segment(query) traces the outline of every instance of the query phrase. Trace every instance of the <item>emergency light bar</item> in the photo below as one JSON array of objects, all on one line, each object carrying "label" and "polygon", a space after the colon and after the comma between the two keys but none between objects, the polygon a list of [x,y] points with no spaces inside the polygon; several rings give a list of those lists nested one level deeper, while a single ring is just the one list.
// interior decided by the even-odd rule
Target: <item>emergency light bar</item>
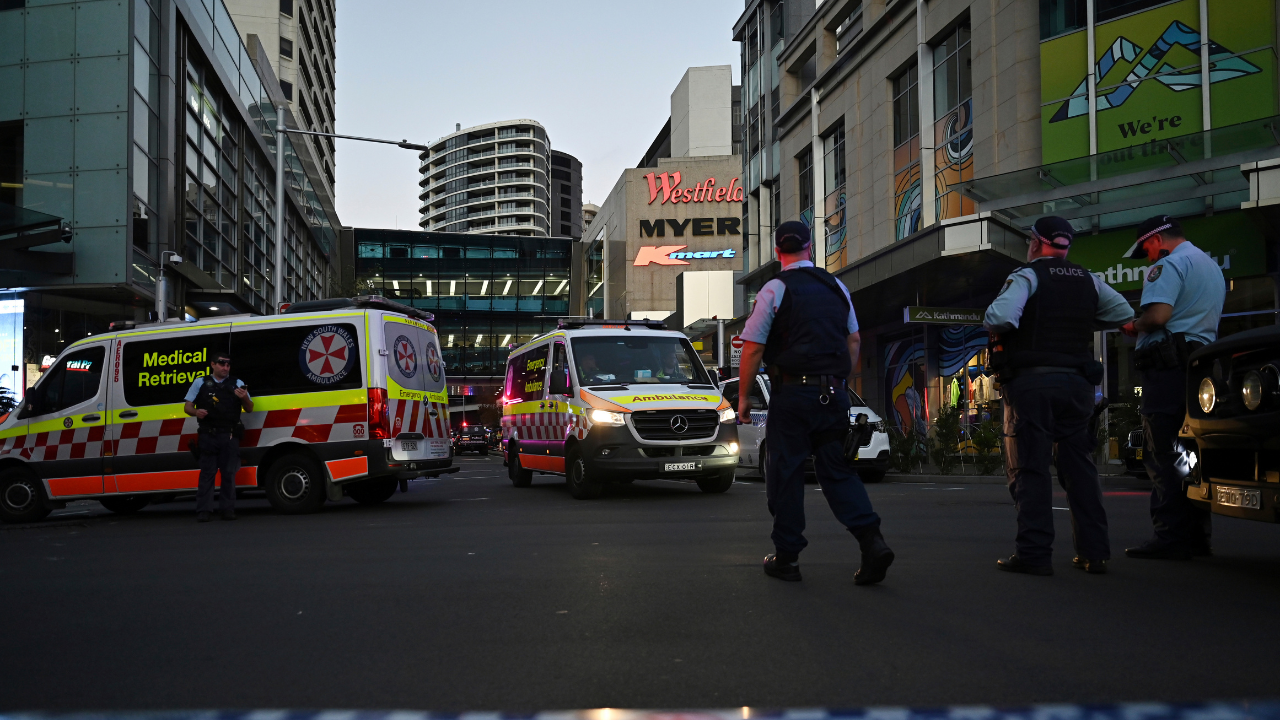
[{"label": "emergency light bar", "polygon": [[558,319],[557,329],[574,329],[589,326],[607,328],[624,328],[628,326],[646,327],[651,329],[660,330],[667,329],[664,321],[647,319],[640,319],[618,320],[599,318],[575,317],[564,317]]},{"label": "emergency light bar", "polygon": [[373,295],[363,295],[351,298],[335,298],[297,302],[290,305],[284,310],[282,314],[289,314],[326,311],[348,308],[377,309],[401,314],[428,322],[434,321],[434,314],[389,300],[383,296]]}]

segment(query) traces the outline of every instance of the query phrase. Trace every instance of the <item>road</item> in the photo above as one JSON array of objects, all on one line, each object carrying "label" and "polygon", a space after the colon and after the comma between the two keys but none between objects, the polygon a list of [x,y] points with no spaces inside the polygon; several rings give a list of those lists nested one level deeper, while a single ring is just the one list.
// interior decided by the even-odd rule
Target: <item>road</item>
[{"label": "road", "polygon": [[[1060,702],[1185,701],[1274,695],[1280,668],[1280,527],[1216,518],[1216,558],[1185,563],[1115,560],[1106,577],[1071,570],[1068,550],[1058,552],[1052,579],[998,573],[993,561],[1013,548],[1014,509],[1003,486],[890,483],[869,488],[899,559],[882,587],[855,588],[856,542],[833,521],[816,487],[808,495],[810,548],[802,556],[803,584],[767,579],[759,569],[770,527],[761,483],[740,481],[725,495],[702,495],[693,484],[648,481],[621,487],[599,501],[574,501],[557,478],[537,477],[529,490],[510,487],[498,458],[467,457],[459,474],[417,483],[382,506],[331,504],[319,515],[276,516],[262,499],[241,501],[239,522],[196,524],[190,501],[157,506],[130,517],[111,516],[91,502],[73,504],[36,528],[0,529],[0,607],[4,608],[0,709],[341,708],[522,711],[598,707],[781,707]],[[1149,534],[1144,492],[1110,490],[1106,499],[1116,554]],[[1057,512],[1060,548],[1069,548],[1068,513]]]}]

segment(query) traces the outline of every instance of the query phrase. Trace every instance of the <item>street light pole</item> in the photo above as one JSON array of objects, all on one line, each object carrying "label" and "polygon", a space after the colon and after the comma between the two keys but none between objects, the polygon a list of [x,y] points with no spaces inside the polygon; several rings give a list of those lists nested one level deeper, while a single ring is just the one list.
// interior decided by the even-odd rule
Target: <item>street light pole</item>
[{"label": "street light pole", "polygon": [[280,105],[276,107],[277,115],[276,138],[276,185],[274,266],[273,282],[274,286],[273,301],[275,313],[279,313],[284,300],[284,223],[286,200],[284,185],[284,138],[286,133],[337,138],[396,145],[401,148],[425,152],[430,149],[426,146],[410,143],[406,140],[396,141],[286,128],[284,120],[285,105]]}]

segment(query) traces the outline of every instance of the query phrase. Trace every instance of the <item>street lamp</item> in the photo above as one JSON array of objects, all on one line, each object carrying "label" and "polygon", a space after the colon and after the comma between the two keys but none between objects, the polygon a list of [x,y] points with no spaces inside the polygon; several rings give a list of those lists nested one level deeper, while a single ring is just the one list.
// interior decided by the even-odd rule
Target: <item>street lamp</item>
[{"label": "street lamp", "polygon": [[163,251],[160,256],[160,261],[156,284],[156,312],[158,322],[165,322],[167,318],[167,277],[165,271],[166,266],[170,263],[181,263],[184,259],[174,251]]},{"label": "street lamp", "polygon": [[273,305],[277,313],[283,302],[284,278],[283,274],[284,214],[285,203],[284,176],[284,138],[286,133],[336,138],[395,145],[402,148],[422,152],[430,151],[428,147],[403,140],[397,141],[286,128],[284,122],[284,105],[277,106],[276,167],[276,195],[275,218],[274,283]]}]

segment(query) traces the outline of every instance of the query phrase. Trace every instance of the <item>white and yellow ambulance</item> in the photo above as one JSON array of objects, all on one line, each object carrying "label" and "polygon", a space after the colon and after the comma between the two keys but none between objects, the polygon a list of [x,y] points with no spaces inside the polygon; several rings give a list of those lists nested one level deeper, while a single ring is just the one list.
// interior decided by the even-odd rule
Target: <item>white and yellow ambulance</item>
[{"label": "white and yellow ambulance", "polygon": [[183,398],[194,380],[209,373],[212,354],[226,350],[232,357],[231,374],[244,382],[255,401],[255,412],[243,414],[242,468],[235,479],[237,487],[263,489],[274,508],[285,513],[311,512],[345,494],[364,504],[384,501],[411,478],[453,472],[444,364],[430,314],[374,296],[297,303],[278,316],[237,315],[159,324],[112,323],[111,331],[77,341],[64,350],[14,411],[0,418],[0,521],[35,521],[69,500],[91,498],[118,513],[136,512],[150,502],[196,489],[199,465],[187,446],[197,433],[196,419],[185,414]]},{"label": "white and yellow ambulance", "polygon": [[732,485],[739,452],[735,414],[684,334],[667,330],[661,322],[566,319],[552,332],[540,336],[510,353],[503,397],[503,451],[509,477],[516,488],[529,486],[534,472],[565,476],[573,498],[598,498],[607,483],[659,478],[695,480],[702,492],[723,493]]}]

